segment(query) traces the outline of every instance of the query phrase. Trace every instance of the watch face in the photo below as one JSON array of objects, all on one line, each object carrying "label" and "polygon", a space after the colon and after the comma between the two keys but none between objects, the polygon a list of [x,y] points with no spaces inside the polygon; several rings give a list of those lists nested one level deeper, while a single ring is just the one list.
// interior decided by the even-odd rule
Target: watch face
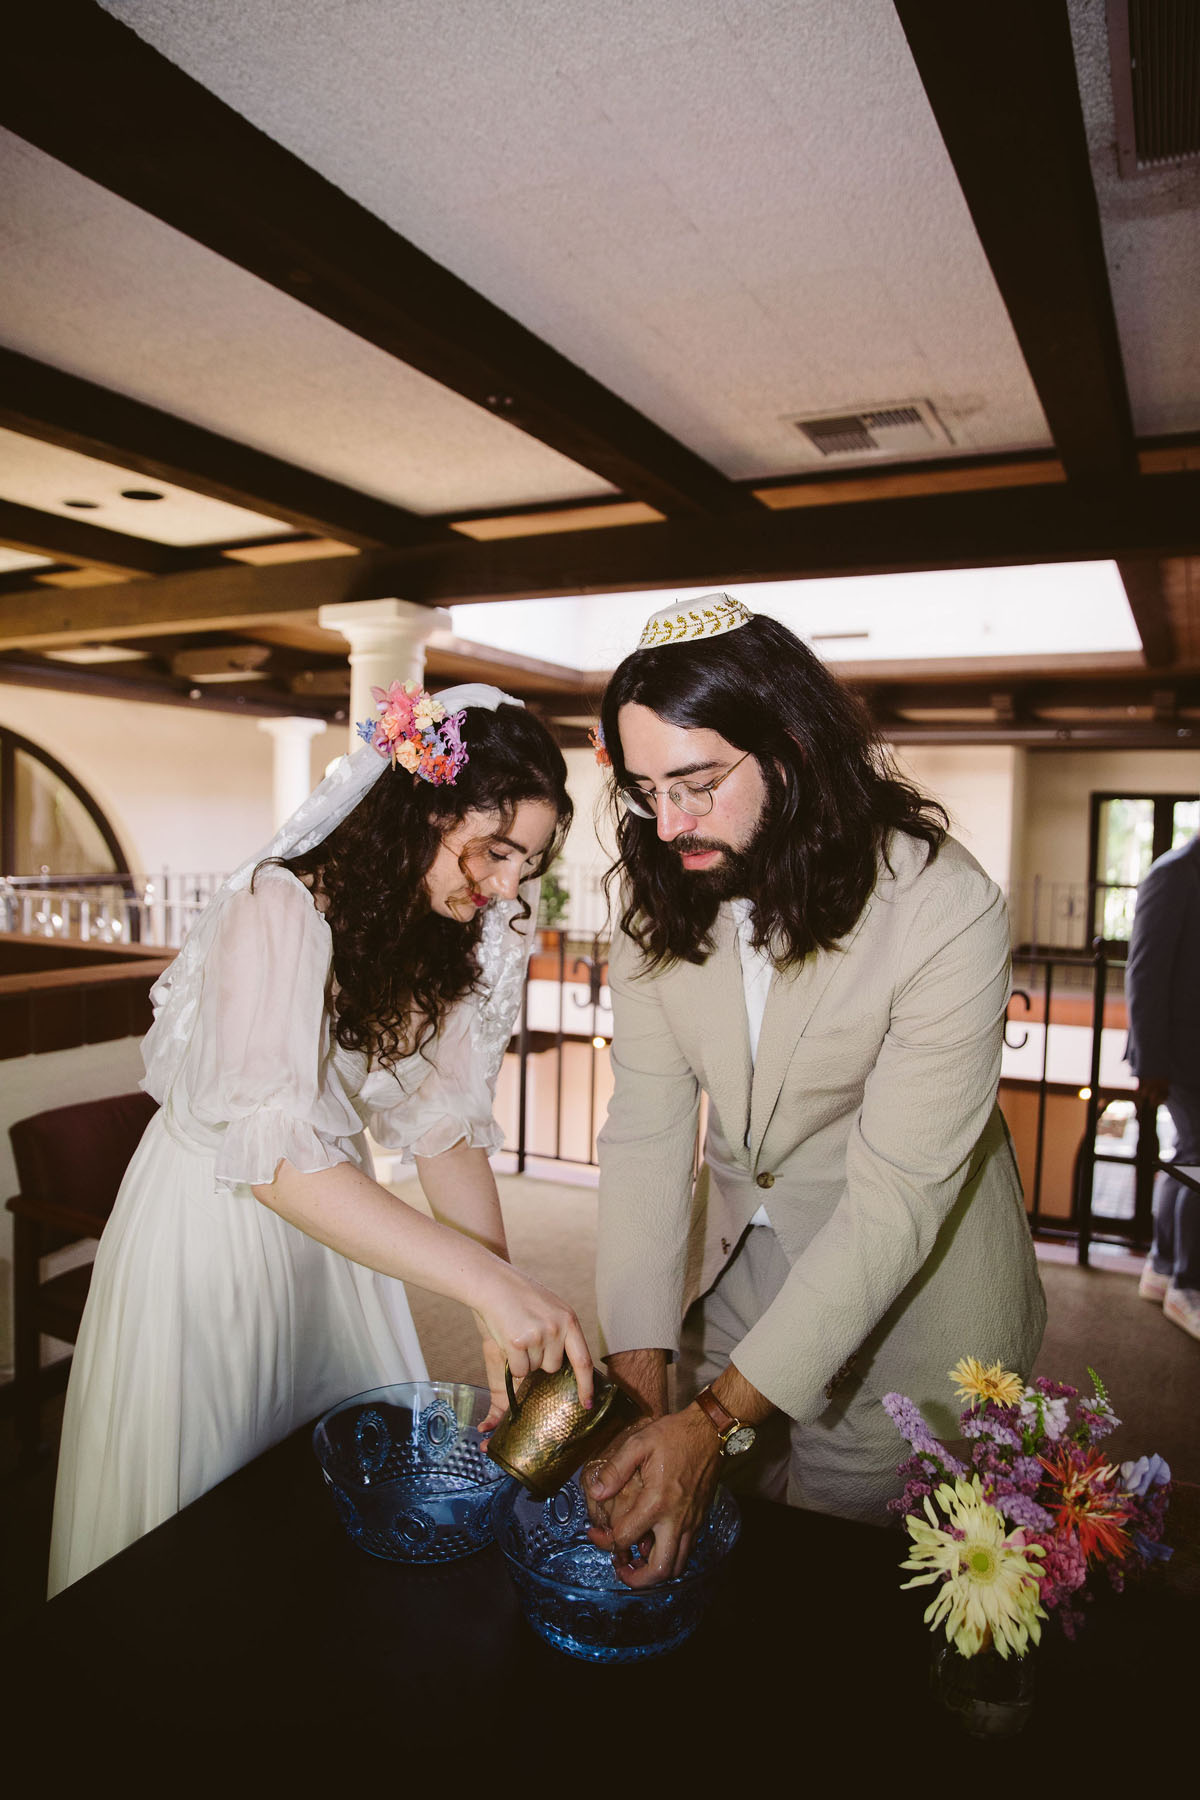
[{"label": "watch face", "polygon": [[749,1450],[754,1445],[756,1433],[753,1427],[747,1426],[740,1426],[725,1440],[723,1448],[725,1455],[734,1456],[739,1455]]}]

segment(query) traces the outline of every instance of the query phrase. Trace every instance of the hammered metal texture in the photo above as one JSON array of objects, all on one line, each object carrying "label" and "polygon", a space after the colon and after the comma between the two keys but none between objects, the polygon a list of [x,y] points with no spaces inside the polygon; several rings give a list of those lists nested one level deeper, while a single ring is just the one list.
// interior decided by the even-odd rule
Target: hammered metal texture
[{"label": "hammered metal texture", "polygon": [[538,1369],[526,1376],[516,1391],[514,1404],[492,1434],[489,1455],[534,1496],[545,1498],[555,1493],[581,1465],[640,1415],[624,1391],[597,1372],[593,1407],[586,1411],[580,1403],[573,1371],[566,1364],[552,1375]]}]

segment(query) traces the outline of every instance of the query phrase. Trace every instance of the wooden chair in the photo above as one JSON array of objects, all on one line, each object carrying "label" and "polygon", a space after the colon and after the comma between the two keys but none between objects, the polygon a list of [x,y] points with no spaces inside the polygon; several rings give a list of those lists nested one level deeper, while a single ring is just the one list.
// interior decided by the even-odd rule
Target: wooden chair
[{"label": "wooden chair", "polygon": [[48,1110],[13,1123],[9,1130],[21,1191],[6,1203],[14,1216],[13,1253],[14,1313],[14,1401],[17,1444],[22,1458],[34,1455],[40,1442],[42,1399],[64,1384],[70,1359],[41,1372],[41,1334],[74,1344],[91,1278],[90,1262],[42,1280],[40,1258],[71,1243],[99,1237],[112,1208],[126,1168],[158,1103],[141,1091]]}]

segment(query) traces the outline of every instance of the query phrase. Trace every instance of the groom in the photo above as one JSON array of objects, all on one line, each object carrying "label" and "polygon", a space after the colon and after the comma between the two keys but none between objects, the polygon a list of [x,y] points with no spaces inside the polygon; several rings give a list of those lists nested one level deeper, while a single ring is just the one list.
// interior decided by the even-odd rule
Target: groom
[{"label": "groom", "polygon": [[[602,1136],[597,1296],[610,1369],[651,1414],[584,1472],[594,1532],[633,1587],[679,1574],[716,1483],[743,1469],[761,1491],[810,1509],[883,1522],[904,1448],[880,1401],[892,1389],[908,1394],[943,1430],[952,1426],[950,1368],[966,1353],[1028,1374],[1044,1329],[1045,1309],[1012,1150],[995,1102],[1010,968],[1008,927],[1001,893],[945,828],[943,811],[900,778],[853,697],[790,631],[723,594],[656,614],[607,687],[601,733],[622,813],[618,834],[621,914],[611,951],[614,1093]],[[677,1357],[677,1411],[668,1411],[667,1363]],[[698,1179],[694,1151],[705,1097],[707,1122]]]}]

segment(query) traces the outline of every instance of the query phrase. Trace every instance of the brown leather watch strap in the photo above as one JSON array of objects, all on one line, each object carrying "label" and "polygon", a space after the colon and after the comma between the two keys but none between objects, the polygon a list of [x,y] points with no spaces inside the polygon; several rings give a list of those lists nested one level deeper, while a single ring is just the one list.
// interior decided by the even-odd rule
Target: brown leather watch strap
[{"label": "brown leather watch strap", "polygon": [[722,1440],[733,1430],[739,1427],[741,1422],[725,1408],[713,1392],[710,1384],[695,1395],[695,1402],[707,1416]]}]

